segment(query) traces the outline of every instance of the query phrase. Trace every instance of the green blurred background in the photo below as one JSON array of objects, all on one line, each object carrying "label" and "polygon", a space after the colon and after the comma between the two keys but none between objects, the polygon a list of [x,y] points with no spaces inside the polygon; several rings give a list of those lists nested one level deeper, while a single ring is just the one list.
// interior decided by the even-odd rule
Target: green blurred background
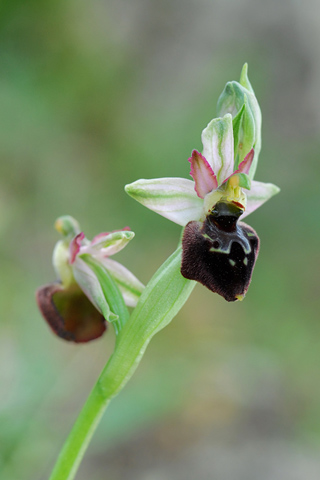
[{"label": "green blurred background", "polygon": [[200,132],[216,114],[216,102],[227,80],[238,80],[243,62],[249,62],[249,75],[263,111],[263,144],[256,180],[279,184],[282,192],[247,219],[261,237],[261,250],[248,294],[243,303],[229,304],[199,285],[174,322],[153,339],[135,376],[106,413],[80,469],[78,480],[164,480],[168,479],[265,480],[320,479],[320,416],[319,227],[320,27],[319,4],[314,0],[301,3],[288,0],[190,1],[143,0],[39,1],[3,0],[0,7],[0,240],[1,244],[0,403],[0,479],[45,480],[85,398],[113,347],[113,333],[87,345],[75,346],[54,337],[36,309],[34,289],[55,279],[50,257],[58,235],[52,227],[56,217],[67,213],[77,218],[89,238],[102,231],[130,226],[136,233],[136,239],[117,257],[145,283],[176,246],[181,228],[146,209],[126,196],[122,186],[139,178],[170,176],[188,177],[189,167],[187,160],[193,148],[201,149]]}]

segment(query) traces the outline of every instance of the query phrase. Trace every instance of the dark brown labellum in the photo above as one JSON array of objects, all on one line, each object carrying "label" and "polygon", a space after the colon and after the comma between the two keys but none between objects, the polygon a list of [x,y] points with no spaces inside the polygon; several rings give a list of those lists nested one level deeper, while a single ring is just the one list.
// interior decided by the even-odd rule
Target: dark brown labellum
[{"label": "dark brown labellum", "polygon": [[182,243],[183,252],[182,257],[181,273],[186,278],[198,281],[211,290],[222,296],[228,301],[235,301],[243,298],[249,286],[254,266],[259,250],[259,238],[254,230],[246,224],[237,222],[243,211],[239,206],[233,203],[218,202],[212,211],[206,218],[204,222],[192,221],[187,224],[184,231]]},{"label": "dark brown labellum", "polygon": [[72,341],[78,343],[88,342],[101,336],[106,329],[106,322],[103,316],[96,309],[83,293],[78,286],[74,286],[68,289],[64,289],[59,283],[53,283],[37,289],[36,297],[39,308],[43,316],[55,334],[68,341]]}]

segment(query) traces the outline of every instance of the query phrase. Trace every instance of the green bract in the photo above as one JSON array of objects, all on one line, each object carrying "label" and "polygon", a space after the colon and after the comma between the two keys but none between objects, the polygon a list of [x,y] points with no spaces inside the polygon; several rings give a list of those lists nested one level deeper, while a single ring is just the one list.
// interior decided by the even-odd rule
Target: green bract
[{"label": "green bract", "polygon": [[218,100],[217,109],[219,117],[227,113],[231,114],[233,118],[234,140],[234,145],[235,167],[237,168],[247,154],[253,147],[255,152],[254,159],[251,166],[249,175],[252,180],[256,170],[259,155],[261,148],[261,111],[253,89],[247,75],[248,66],[245,63],[240,76],[240,82],[233,81],[227,83],[221,95]]}]

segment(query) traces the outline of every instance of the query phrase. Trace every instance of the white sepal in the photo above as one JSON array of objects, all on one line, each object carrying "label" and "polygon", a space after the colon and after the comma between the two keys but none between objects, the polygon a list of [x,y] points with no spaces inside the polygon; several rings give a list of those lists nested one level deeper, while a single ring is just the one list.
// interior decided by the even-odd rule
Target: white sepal
[{"label": "white sepal", "polygon": [[119,288],[123,296],[126,305],[131,307],[135,307],[145,287],[128,269],[118,262],[108,258],[100,259],[101,262],[109,272]]},{"label": "white sepal", "polygon": [[245,211],[242,216],[241,219],[247,216],[258,208],[275,194],[279,193],[280,189],[275,185],[271,183],[258,182],[253,180],[251,183],[251,189],[246,192],[247,196],[247,205]]},{"label": "white sepal", "polygon": [[203,200],[198,197],[194,189],[194,182],[190,180],[181,178],[161,178],[148,180],[142,179],[126,186],[125,189],[128,194],[143,205],[155,212],[184,227],[190,221],[200,219],[203,211]]},{"label": "white sepal", "polygon": [[101,234],[94,238],[90,245],[81,248],[81,253],[88,253],[94,256],[102,254],[105,256],[110,256],[115,254],[122,250],[134,236],[134,232],[123,230],[104,234]]},{"label": "white sepal", "polygon": [[82,290],[95,307],[100,311],[107,321],[113,321],[119,317],[112,312],[111,311],[109,305],[106,300],[104,295],[100,284],[96,276],[92,270],[81,258],[77,257],[73,265],[73,273],[76,281]]}]

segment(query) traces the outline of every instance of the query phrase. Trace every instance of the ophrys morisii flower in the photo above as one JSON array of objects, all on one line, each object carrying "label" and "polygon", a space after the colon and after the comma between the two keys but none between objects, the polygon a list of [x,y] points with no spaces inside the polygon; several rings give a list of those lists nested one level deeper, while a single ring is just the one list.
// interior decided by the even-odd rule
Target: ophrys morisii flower
[{"label": "ophrys morisii flower", "polygon": [[[57,282],[39,288],[37,292],[37,299],[40,310],[54,332],[63,339],[76,342],[86,342],[102,335],[106,328],[106,320],[111,322],[117,319],[118,315],[113,311],[108,299],[118,295],[114,290],[120,291],[126,305],[134,307],[137,302],[144,287],[140,281],[125,267],[109,257],[123,249],[134,236],[133,232],[127,227],[121,230],[99,234],[90,242],[81,231],[76,220],[69,216],[59,217],[55,224],[56,229],[65,237],[56,244],[53,255],[53,264],[58,278]],[[98,273],[100,269],[103,273],[106,282],[101,283]],[[108,283],[109,276],[113,279]]]},{"label": "ophrys morisii flower", "polygon": [[259,249],[259,239],[255,231],[244,223],[238,222],[239,217],[245,218],[280,190],[272,183],[264,183],[253,180],[261,142],[261,116],[259,106],[247,76],[246,65],[242,71],[240,83],[234,82],[228,83],[219,101],[219,109],[224,115],[211,121],[202,133],[203,152],[193,151],[190,159],[192,180],[181,178],[164,178],[148,180],[139,180],[126,186],[127,193],[135,199],[150,209],[184,227],[182,245],[183,249],[181,271],[184,277],[200,282],[229,301],[234,301],[243,298],[248,288]]}]

